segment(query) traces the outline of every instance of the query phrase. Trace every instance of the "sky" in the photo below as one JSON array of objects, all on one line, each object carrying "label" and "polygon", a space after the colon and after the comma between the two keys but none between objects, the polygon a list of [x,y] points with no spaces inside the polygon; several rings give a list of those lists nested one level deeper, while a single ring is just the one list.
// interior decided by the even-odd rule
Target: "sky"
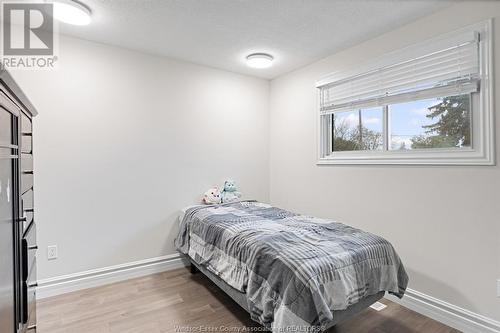
[{"label": "sky", "polygon": [[435,123],[437,119],[430,119],[425,116],[430,113],[428,109],[430,107],[440,103],[441,99],[433,98],[435,99],[430,99],[405,103],[397,104],[390,106],[389,111],[391,123],[391,146],[398,149],[404,141],[406,149],[411,148],[411,138],[420,135],[426,135],[426,131],[423,126]]}]

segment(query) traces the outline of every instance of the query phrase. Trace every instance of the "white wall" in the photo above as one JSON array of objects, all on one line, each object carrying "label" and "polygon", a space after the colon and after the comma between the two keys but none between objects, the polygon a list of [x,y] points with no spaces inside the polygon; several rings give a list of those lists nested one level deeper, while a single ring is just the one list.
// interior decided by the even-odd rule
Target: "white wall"
[{"label": "white wall", "polygon": [[[271,102],[270,197],[273,204],[296,211],[336,219],[384,236],[393,243],[403,259],[409,274],[411,288],[500,321],[500,298],[496,298],[496,279],[500,277],[500,166],[488,167],[320,166],[316,166],[316,151],[317,93],[314,84],[321,76],[337,70],[345,70],[388,52],[491,17],[495,17],[496,109],[500,106],[500,66],[498,62],[500,51],[500,3],[472,1],[451,7],[372,40],[366,42],[272,81],[271,86]],[[499,120],[497,115],[497,132],[500,133]],[[497,151],[500,146],[497,139]]]},{"label": "white wall", "polygon": [[[176,231],[175,214],[180,207],[199,202],[202,193],[213,184],[221,184],[225,177],[233,177],[246,197],[267,201],[269,180],[268,121],[269,82],[209,68],[71,38],[61,38],[59,68],[55,71],[17,71],[12,74],[40,112],[34,123],[35,179],[35,204],[39,246],[38,273],[41,279],[174,253],[173,241]],[[47,261],[47,245],[58,244],[59,259]]]}]

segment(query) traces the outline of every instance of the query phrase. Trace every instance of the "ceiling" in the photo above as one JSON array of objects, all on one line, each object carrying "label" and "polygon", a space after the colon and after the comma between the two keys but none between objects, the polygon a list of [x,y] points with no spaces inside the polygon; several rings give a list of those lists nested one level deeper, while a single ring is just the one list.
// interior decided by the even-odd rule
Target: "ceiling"
[{"label": "ceiling", "polygon": [[[91,8],[94,22],[87,26],[72,26],[61,23],[59,32],[81,38],[187,61],[230,71],[271,79],[306,65],[333,53],[379,35],[450,5],[454,1],[437,0],[251,0],[79,0]],[[245,64],[245,56],[254,52],[266,52],[275,56],[275,64],[269,69],[250,69]]]}]

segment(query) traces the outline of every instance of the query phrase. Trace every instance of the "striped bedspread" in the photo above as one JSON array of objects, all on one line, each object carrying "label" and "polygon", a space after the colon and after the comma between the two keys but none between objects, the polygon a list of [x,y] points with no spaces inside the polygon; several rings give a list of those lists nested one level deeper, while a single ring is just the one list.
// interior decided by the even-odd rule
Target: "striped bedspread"
[{"label": "striped bedspread", "polygon": [[333,318],[332,310],[342,310],[366,297],[384,290],[402,298],[407,286],[408,278],[400,259],[391,244],[379,236],[333,221],[300,215],[265,204],[251,201],[244,201],[230,204],[195,207],[188,209],[181,223],[179,233],[175,241],[178,250],[223,279],[232,287],[246,294],[251,318],[276,332],[291,330],[308,331],[326,326]]}]

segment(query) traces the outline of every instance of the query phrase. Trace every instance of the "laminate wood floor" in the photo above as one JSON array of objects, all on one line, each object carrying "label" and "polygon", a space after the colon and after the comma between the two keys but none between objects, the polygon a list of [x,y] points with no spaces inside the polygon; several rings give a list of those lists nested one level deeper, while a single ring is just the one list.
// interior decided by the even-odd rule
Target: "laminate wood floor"
[{"label": "laminate wood floor", "polygon": [[[208,279],[200,273],[193,275],[185,268],[147,276],[100,287],[79,291],[41,300],[37,302],[38,333],[154,333],[177,332],[217,332],[237,332],[238,328],[247,327],[259,332],[260,326],[249,319],[249,315]],[[460,332],[387,300],[382,299],[387,308],[379,312],[369,308],[350,320],[330,329],[328,333],[400,333],[413,332],[452,333]],[[186,327],[195,328],[190,331]]]}]

